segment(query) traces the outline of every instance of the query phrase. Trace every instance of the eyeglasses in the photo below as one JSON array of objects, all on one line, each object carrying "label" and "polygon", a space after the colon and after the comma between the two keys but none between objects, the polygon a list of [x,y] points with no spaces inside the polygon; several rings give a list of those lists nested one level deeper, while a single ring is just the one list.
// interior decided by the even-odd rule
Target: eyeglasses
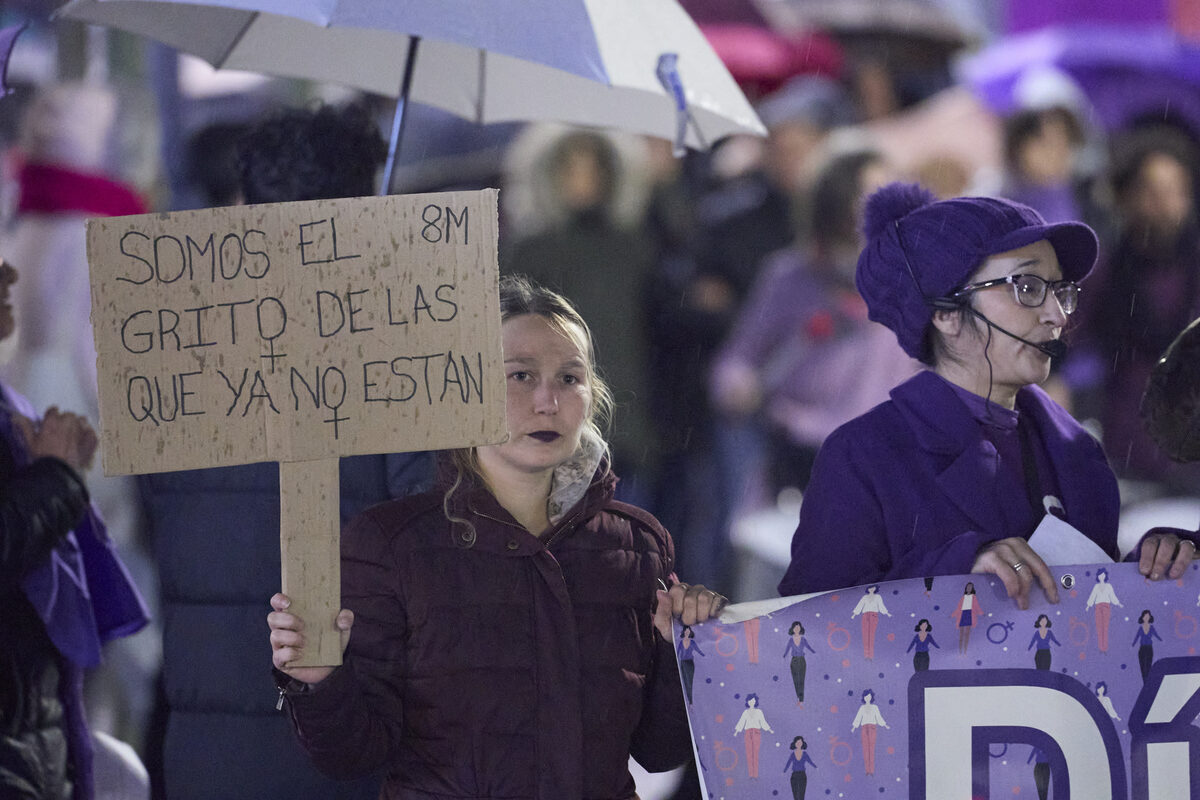
[{"label": "eyeglasses", "polygon": [[1050,281],[1033,274],[1019,274],[985,281],[964,286],[952,293],[952,297],[959,297],[980,290],[1006,284],[1012,284],[1016,301],[1023,306],[1034,308],[1042,306],[1046,299],[1048,289],[1053,293],[1064,314],[1070,315],[1077,309],[1080,286],[1071,280]]}]

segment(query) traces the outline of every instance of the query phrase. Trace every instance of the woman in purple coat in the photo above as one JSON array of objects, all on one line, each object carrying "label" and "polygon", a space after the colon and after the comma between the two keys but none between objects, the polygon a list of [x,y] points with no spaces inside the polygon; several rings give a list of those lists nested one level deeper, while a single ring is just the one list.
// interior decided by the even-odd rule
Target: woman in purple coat
[{"label": "woman in purple coat", "polygon": [[[927,368],[891,391],[891,399],[839,428],[825,441],[817,458],[792,544],[792,562],[778,589],[784,596],[896,579],[975,572],[996,574],[1022,609],[1036,580],[1055,603],[1058,589],[1049,570],[1027,541],[1053,508],[1061,520],[1116,559],[1119,498],[1114,476],[1097,441],[1037,386],[1049,376],[1051,358],[1065,349],[1059,340],[1079,299],[1079,283],[1092,269],[1099,249],[1095,234],[1083,223],[1047,224],[1034,209],[1002,199],[974,197],[939,201],[919,185],[889,184],[868,198],[864,214],[867,244],[859,258],[855,279],[873,320],[891,328],[905,352],[921,361]],[[1157,528],[1135,549],[1143,576],[1178,578],[1195,554],[1194,534]]]}]

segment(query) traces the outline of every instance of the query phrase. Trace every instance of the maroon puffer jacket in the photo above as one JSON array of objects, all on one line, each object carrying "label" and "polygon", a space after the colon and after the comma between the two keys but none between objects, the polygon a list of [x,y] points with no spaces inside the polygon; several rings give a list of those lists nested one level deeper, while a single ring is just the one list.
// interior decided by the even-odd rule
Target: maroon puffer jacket
[{"label": "maroon puffer jacket", "polygon": [[630,753],[651,772],[676,767],[692,754],[673,648],[659,636],[651,623],[657,587],[672,580],[673,546],[668,533],[646,511],[612,500],[615,478],[603,464],[585,498],[541,539],[528,533],[480,486],[455,492],[451,512],[473,523],[477,539],[468,547],[462,525],[451,526],[444,513],[442,489],[373,507],[352,521],[342,535],[342,603],[356,614],[344,665],[310,691],[289,695],[292,717],[303,745],[322,771],[346,778],[386,768],[382,798],[626,799],[635,795],[627,764]]}]

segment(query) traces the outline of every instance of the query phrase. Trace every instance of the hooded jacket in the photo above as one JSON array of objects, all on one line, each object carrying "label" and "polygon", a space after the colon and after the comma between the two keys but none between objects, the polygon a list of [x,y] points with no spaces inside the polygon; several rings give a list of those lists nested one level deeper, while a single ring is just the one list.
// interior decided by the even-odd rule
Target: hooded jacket
[{"label": "hooded jacket", "polygon": [[627,765],[631,753],[649,771],[679,766],[692,752],[674,651],[652,625],[657,589],[672,582],[673,546],[668,533],[646,511],[612,500],[616,478],[602,462],[583,498],[540,538],[529,534],[482,486],[469,484],[454,491],[444,512],[445,484],[432,492],[378,505],[353,520],[342,534],[342,602],[356,617],[343,664],[322,682],[301,693],[289,693],[291,713],[302,745],[322,771],[346,777],[386,769],[381,797],[406,800],[437,797],[560,800],[634,797],[635,787]]},{"label": "hooded jacket", "polygon": [[16,467],[8,446],[0,449],[0,476],[3,488],[0,504],[0,776],[0,796],[73,798],[83,755],[76,750],[84,735],[72,742],[74,730],[71,701],[74,697],[72,681],[80,672],[59,654],[36,610],[21,588],[21,578],[50,559],[85,513],[88,501],[86,489],[77,474],[66,464],[54,458],[40,458],[21,468]]},{"label": "hooded jacket", "polygon": [[148,612],[100,518],[89,505],[87,489],[77,471],[53,457],[33,457],[14,423],[15,415],[39,419],[26,399],[0,384],[0,797],[90,800],[95,794],[92,770],[93,748],[84,708],[83,686],[84,670],[99,665],[103,643],[139,631],[148,621]]}]

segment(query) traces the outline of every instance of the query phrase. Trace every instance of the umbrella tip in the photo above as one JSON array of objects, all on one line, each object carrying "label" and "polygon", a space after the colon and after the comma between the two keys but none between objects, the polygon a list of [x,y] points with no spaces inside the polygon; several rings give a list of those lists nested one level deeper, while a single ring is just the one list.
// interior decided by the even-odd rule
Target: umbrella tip
[{"label": "umbrella tip", "polygon": [[688,108],[685,92],[678,70],[678,55],[674,53],[664,53],[659,56],[656,72],[659,82],[674,101],[676,113],[676,131],[673,147],[673,155],[678,158],[683,156],[687,152],[684,144],[689,118]]}]

